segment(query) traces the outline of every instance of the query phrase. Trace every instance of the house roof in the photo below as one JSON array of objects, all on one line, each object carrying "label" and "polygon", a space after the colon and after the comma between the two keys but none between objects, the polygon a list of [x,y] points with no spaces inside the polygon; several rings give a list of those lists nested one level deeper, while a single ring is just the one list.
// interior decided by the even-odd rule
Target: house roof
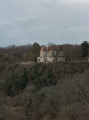
[{"label": "house roof", "polygon": [[55,45],[52,45],[47,48],[44,46],[42,46],[40,51],[44,52],[45,51],[61,51],[61,48],[60,47]]},{"label": "house roof", "polygon": [[48,51],[51,51],[49,50],[54,51],[59,51],[60,50],[59,46],[51,45],[53,46],[48,47]]},{"label": "house roof", "polygon": [[44,51],[47,51],[45,46],[42,46],[41,49],[42,53]]}]

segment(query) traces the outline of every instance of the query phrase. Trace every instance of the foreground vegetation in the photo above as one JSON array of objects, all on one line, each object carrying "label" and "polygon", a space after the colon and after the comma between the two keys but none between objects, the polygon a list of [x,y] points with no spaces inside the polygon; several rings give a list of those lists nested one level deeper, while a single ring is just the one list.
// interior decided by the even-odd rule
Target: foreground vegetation
[{"label": "foreground vegetation", "polygon": [[0,74],[0,120],[30,120],[28,119],[35,120],[85,120],[89,119],[89,111],[88,107],[89,101],[89,62],[63,62],[59,63],[41,64],[35,63],[26,66],[18,64],[7,64],[0,64]]},{"label": "foreground vegetation", "polygon": [[[40,48],[41,46],[37,43],[32,44],[34,45],[18,46],[12,46],[5,48],[0,48],[0,120],[88,120],[89,118],[89,62],[87,62],[88,57],[89,45],[86,41],[79,45],[59,45],[60,48],[64,51],[66,62],[52,63],[46,64],[36,63],[36,59],[40,52]],[[26,61],[30,61],[31,64],[20,64],[23,63],[29,63]],[[72,60],[78,60],[73,62]]]}]

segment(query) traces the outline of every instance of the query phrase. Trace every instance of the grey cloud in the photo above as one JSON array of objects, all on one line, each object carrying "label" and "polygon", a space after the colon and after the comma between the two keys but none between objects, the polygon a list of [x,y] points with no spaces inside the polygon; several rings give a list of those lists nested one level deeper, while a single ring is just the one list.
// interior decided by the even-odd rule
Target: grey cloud
[{"label": "grey cloud", "polygon": [[71,3],[72,4],[66,4],[61,2],[61,0],[16,0],[1,0],[0,3],[0,46],[6,46],[12,44],[25,44],[29,43],[38,42],[41,44],[47,44],[48,42],[52,42],[60,44],[67,43],[80,43],[84,40],[85,40],[89,41],[89,4],[85,2],[84,4],[80,3],[80,4],[76,2],[76,5]]}]

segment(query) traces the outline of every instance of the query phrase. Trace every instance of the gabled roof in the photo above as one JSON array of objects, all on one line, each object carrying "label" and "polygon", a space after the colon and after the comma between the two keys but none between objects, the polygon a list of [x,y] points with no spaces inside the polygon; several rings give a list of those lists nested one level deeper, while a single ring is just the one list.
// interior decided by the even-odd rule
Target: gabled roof
[{"label": "gabled roof", "polygon": [[47,49],[46,46],[42,46],[40,51],[42,52],[53,51],[62,51],[60,47],[55,45],[51,45],[51,47],[50,45]]},{"label": "gabled roof", "polygon": [[60,50],[59,46],[51,45],[53,46],[48,47],[48,51],[51,51],[49,50],[54,51],[59,51]]}]

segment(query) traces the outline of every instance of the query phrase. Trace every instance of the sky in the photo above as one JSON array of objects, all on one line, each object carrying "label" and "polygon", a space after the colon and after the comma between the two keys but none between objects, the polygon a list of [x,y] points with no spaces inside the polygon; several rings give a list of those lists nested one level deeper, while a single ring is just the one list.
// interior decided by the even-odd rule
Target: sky
[{"label": "sky", "polygon": [[80,44],[84,41],[88,41],[89,43],[89,0],[0,0],[0,46],[3,47],[15,44],[15,45],[19,45],[32,44],[35,42],[37,42],[42,45],[43,44],[53,43],[58,44]]}]

